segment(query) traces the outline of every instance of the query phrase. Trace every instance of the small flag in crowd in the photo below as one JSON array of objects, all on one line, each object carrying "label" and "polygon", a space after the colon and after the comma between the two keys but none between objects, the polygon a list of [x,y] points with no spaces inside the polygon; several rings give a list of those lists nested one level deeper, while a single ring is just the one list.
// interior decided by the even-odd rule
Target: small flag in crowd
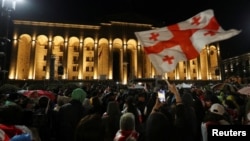
[{"label": "small flag in crowd", "polygon": [[145,53],[147,54],[150,60],[154,66],[158,73],[164,73],[173,71],[178,63],[182,61],[190,60],[198,57],[201,51],[207,44],[228,39],[240,33],[241,31],[235,29],[231,29],[226,31],[219,25],[215,18],[213,10],[208,9],[190,18],[185,21],[165,27],[160,28],[146,31],[136,32],[134,33],[144,48]]}]

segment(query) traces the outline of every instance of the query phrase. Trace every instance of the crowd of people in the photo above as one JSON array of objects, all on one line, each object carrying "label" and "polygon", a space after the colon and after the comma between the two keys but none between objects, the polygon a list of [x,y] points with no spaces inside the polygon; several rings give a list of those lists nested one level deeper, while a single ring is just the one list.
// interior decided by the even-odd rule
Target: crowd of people
[{"label": "crowd of people", "polygon": [[[118,89],[116,84],[106,83],[78,87],[59,89],[53,92],[57,99],[50,99],[49,97],[36,95],[36,90],[31,98],[18,93],[5,94],[1,94],[0,119],[0,140],[5,141],[182,141],[186,140],[195,141],[207,141],[207,127],[213,125],[250,125],[250,97],[246,95],[242,95],[225,89],[216,92],[211,89],[200,86],[193,86],[189,88],[177,88],[175,84],[166,81],[166,83],[152,87],[135,88],[121,87]],[[158,93],[159,89],[165,91],[165,101],[159,100]]]}]

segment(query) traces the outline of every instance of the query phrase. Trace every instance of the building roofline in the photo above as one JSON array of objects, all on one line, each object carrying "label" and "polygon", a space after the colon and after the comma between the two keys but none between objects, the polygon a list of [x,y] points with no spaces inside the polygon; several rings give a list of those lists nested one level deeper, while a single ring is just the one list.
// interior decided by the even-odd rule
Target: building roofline
[{"label": "building roofline", "polygon": [[57,27],[72,28],[87,29],[97,29],[97,30],[101,28],[100,26],[89,25],[73,24],[58,23],[54,22],[45,22],[31,21],[15,20],[13,20],[13,23],[16,25],[27,25],[40,26],[53,27]]}]

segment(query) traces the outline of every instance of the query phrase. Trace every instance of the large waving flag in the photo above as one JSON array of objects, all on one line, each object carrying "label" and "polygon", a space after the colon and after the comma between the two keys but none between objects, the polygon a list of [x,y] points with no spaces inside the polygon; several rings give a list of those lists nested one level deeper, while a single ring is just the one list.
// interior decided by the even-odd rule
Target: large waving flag
[{"label": "large waving flag", "polygon": [[200,52],[206,45],[217,41],[221,41],[232,37],[240,33],[241,31],[235,29],[231,29],[226,31],[219,25],[214,16],[214,10],[208,9],[190,18],[185,21],[172,25],[165,27],[160,28],[146,31],[136,32],[134,33],[144,48],[144,50],[148,56],[158,73],[164,73],[173,71],[176,67],[177,63],[184,61],[193,59],[199,56]]}]

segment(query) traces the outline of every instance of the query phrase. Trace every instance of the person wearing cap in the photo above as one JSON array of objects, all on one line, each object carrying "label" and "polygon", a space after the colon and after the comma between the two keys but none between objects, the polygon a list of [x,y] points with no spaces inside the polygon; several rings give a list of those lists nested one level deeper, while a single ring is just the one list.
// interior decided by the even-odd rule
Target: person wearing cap
[{"label": "person wearing cap", "polygon": [[217,125],[232,125],[229,119],[229,116],[225,109],[225,108],[222,104],[218,103],[213,103],[215,104],[212,104],[209,110],[206,114],[204,118],[202,123],[201,124],[201,128],[203,141],[207,141],[207,135],[208,131],[207,133],[208,126]]}]

